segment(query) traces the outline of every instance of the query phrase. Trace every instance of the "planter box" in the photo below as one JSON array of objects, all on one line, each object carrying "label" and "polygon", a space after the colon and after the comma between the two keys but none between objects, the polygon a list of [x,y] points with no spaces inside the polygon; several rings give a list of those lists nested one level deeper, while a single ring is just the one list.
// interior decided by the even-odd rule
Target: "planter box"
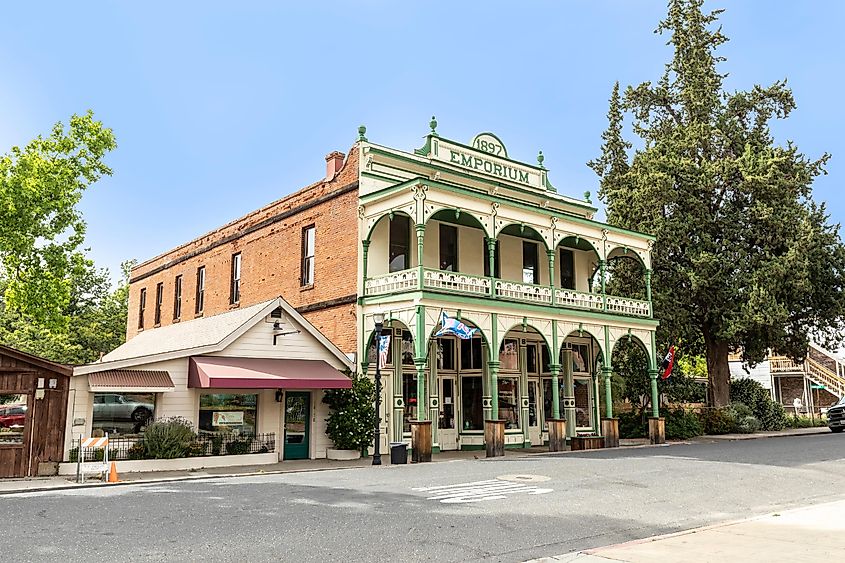
[{"label": "planter box", "polygon": [[[167,459],[137,460],[115,461],[118,473],[190,470],[221,467],[259,465],[279,463],[278,454],[274,452],[269,453],[199,457]],[[76,475],[77,463],[63,463],[59,464],[59,476]]]},{"label": "planter box", "polygon": [[352,450],[338,449],[328,448],[326,451],[326,456],[328,460],[348,461],[353,460],[360,459],[362,453],[358,450]]},{"label": "planter box", "polygon": [[599,436],[576,436],[571,438],[570,450],[574,451],[579,450],[600,449],[604,447],[604,438]]}]

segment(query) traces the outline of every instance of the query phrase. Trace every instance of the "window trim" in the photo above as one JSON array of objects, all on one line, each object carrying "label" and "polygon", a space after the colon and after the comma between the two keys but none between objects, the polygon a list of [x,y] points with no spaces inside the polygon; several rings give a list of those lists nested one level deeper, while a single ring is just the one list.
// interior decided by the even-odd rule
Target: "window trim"
[{"label": "window trim", "polygon": [[438,269],[444,270],[444,262],[443,258],[444,254],[444,239],[443,235],[444,231],[454,231],[454,258],[451,270],[446,270],[444,271],[458,272],[460,271],[459,260],[459,240],[460,236],[458,226],[446,223],[440,223],[438,231],[439,244],[438,263]]},{"label": "window trim", "polygon": [[174,299],[173,320],[180,320],[181,318],[182,283],[183,278],[180,273],[179,275],[175,276],[174,283]]},{"label": "window trim", "polygon": [[[396,214],[393,218],[389,220],[388,231],[388,269],[389,273],[405,270],[411,268],[411,220],[409,216],[402,214]],[[403,246],[404,264],[404,268],[393,269],[393,259],[401,255],[398,252],[394,258],[393,257],[393,248]],[[394,234],[402,234],[405,240],[394,242]],[[406,223],[406,227],[403,234],[401,230],[397,221]],[[394,225],[396,226],[394,233]]]},{"label": "window trim", "polygon": [[237,252],[232,255],[231,264],[230,293],[230,305],[238,304],[240,300],[240,288],[242,264],[242,252]]},{"label": "window trim", "polygon": [[[315,281],[316,251],[316,228],[314,223],[313,223],[302,228],[301,235],[301,249],[300,272],[300,288],[306,288],[313,287]],[[314,247],[311,255],[307,255],[308,235],[309,231],[313,231],[313,241]],[[310,259],[311,270],[306,270]],[[310,272],[310,280],[306,277]]]},{"label": "window trim", "polygon": [[202,315],[204,311],[204,297],[206,277],[205,265],[197,268],[196,277],[196,287],[195,310],[196,315]]},{"label": "window trim", "polygon": [[139,306],[138,329],[143,330],[144,328],[144,321],[146,302],[146,288],[140,288]]},{"label": "window trim", "polygon": [[155,306],[154,313],[154,326],[159,326],[161,323],[161,310],[163,302],[164,284],[163,282],[159,282],[156,286]]}]

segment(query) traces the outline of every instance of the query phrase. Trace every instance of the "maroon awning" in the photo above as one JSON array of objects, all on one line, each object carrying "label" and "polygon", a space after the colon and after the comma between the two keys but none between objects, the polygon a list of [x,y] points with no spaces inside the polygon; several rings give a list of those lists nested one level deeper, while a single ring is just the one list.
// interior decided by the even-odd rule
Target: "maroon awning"
[{"label": "maroon awning", "polygon": [[322,360],[271,359],[199,356],[190,358],[188,386],[195,388],[218,388],[229,389],[238,388],[261,389],[308,389],[351,388],[352,383],[351,379]]},{"label": "maroon awning", "polygon": [[88,380],[90,391],[94,392],[113,391],[159,392],[174,391],[174,384],[168,372],[161,370],[144,370],[116,369],[88,374]]}]

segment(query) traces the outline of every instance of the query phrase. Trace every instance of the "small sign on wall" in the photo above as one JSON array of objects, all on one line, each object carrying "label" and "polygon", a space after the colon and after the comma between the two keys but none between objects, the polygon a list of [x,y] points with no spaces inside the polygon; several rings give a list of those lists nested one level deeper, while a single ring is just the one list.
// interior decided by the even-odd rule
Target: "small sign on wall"
[{"label": "small sign on wall", "polygon": [[242,425],[244,424],[244,411],[214,411],[212,415],[212,426],[219,426]]}]

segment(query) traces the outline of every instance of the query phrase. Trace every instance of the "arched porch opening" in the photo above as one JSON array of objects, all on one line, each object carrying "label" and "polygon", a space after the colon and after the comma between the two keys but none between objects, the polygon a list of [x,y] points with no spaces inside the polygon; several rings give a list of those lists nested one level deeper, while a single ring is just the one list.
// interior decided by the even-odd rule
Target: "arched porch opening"
[{"label": "arched porch opening", "polygon": [[606,265],[606,295],[649,301],[650,297],[645,265],[640,257],[635,251],[622,247],[617,247],[608,254]]},{"label": "arched porch opening", "polygon": [[549,286],[550,277],[547,242],[537,230],[528,225],[513,223],[502,228],[496,238],[497,256],[508,256],[509,260],[503,261],[495,257],[496,266],[499,271],[498,279],[525,284]]},{"label": "arched porch opening", "polygon": [[485,276],[486,241],[489,235],[482,223],[470,213],[456,208],[438,210],[428,218],[425,224],[424,239],[422,247],[423,267],[436,270],[462,273],[477,276]]},{"label": "arched porch opening", "polygon": [[601,415],[600,410],[602,396],[598,381],[603,355],[599,340],[592,334],[584,330],[570,332],[564,339],[559,352],[559,359],[561,374],[559,382],[560,412],[567,421],[567,435],[573,436],[580,432],[599,432]]},{"label": "arched porch opening", "polygon": [[576,235],[569,235],[561,239],[557,245],[554,259],[555,263],[555,286],[565,290],[572,290],[587,293],[601,293],[599,273],[600,256],[598,250],[586,239]]},{"label": "arched porch opening", "polygon": [[655,398],[652,386],[650,354],[647,345],[634,335],[626,335],[616,341],[611,354],[611,361],[614,377],[618,378],[621,396],[616,398],[616,410],[632,410],[639,414],[641,421],[641,429],[644,437],[647,431],[646,420],[654,408],[652,403]]},{"label": "arched porch opening", "polygon": [[364,267],[365,277],[371,277],[408,270],[418,265],[416,238],[413,219],[409,214],[398,211],[387,213],[380,217],[372,227],[363,243],[365,248],[364,259]]}]

